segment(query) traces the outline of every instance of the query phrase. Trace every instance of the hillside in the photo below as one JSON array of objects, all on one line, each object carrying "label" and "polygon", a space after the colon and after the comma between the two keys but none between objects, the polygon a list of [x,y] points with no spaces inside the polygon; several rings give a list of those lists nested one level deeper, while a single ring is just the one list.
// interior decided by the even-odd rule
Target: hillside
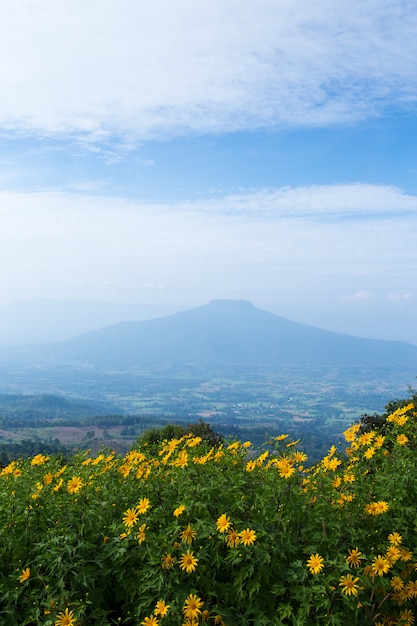
[{"label": "hillside", "polygon": [[27,357],[48,359],[55,364],[84,362],[98,368],[115,368],[207,365],[212,366],[232,365],[281,366],[370,366],[399,365],[417,367],[417,346],[401,342],[365,339],[328,331],[292,321],[256,308],[249,301],[229,300],[214,300],[206,305],[160,318],[143,321],[124,322],[80,335],[70,340],[32,349],[26,352]]},{"label": "hillside", "polygon": [[343,431],[346,446],[333,446],[312,468],[302,443],[283,433],[268,439],[261,450],[255,450],[249,440],[209,441],[193,432],[183,435],[171,430],[170,439],[143,438],[123,455],[104,450],[67,456],[39,453],[28,459],[15,459],[0,471],[0,517],[2,521],[0,603],[6,626],[79,626],[134,626],[307,626],[376,625],[409,626],[414,625],[417,593],[417,544],[415,503],[417,499],[417,434],[414,403],[401,400],[365,430],[357,423]]}]

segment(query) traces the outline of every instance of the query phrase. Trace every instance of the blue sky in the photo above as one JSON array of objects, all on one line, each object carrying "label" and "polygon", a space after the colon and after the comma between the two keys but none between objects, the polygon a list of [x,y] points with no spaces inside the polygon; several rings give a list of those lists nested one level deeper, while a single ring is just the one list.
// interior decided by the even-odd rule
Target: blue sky
[{"label": "blue sky", "polygon": [[415,2],[404,0],[244,0],[152,0],[71,0],[3,0],[0,15],[0,224],[0,306],[35,298],[196,306],[215,298],[244,298],[272,312],[334,330],[384,338],[417,341],[417,248],[414,241],[417,221],[417,14]]}]

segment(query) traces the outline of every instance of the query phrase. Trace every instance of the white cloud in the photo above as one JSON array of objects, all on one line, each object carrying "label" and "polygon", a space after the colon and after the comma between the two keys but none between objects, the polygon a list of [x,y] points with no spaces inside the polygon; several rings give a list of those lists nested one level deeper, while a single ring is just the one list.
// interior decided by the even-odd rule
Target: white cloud
[{"label": "white cloud", "polygon": [[162,284],[148,283],[143,285],[143,288],[147,290],[164,290],[166,287],[166,285]]},{"label": "white cloud", "polygon": [[58,134],[75,133],[87,143],[105,143],[113,133],[135,138],[191,132],[227,131],[266,125],[314,125],[362,119],[393,107],[414,107],[417,99],[417,14],[414,3],[395,0],[252,0],[214,0],[199,2],[192,0],[153,0],[147,3],[134,0],[20,0],[3,0],[0,11],[0,90],[0,124],[4,130]]},{"label": "white cloud", "polygon": [[367,291],[358,291],[352,295],[346,296],[341,296],[339,299],[342,301],[350,301],[359,302],[368,301],[373,299],[373,294]]},{"label": "white cloud", "polygon": [[217,212],[221,206],[223,212],[237,213],[242,212],[246,215],[252,215],[256,218],[270,216],[293,218],[298,217],[316,220],[359,217],[363,220],[372,219],[380,219],[388,216],[406,214],[417,217],[417,197],[403,192],[394,186],[356,183],[357,184],[327,185],[315,185],[306,187],[270,189],[236,195],[229,196],[221,200],[203,201],[204,205],[210,207]]},{"label": "white cloud", "polygon": [[[280,290],[283,298],[317,288],[335,293],[353,293],[356,300],[364,300],[378,287],[386,292],[408,294],[416,279],[416,248],[411,234],[415,228],[417,198],[388,187],[391,206],[398,206],[398,212],[388,216],[385,206],[377,213],[385,188],[363,186],[363,209],[370,212],[365,222],[360,211],[360,185],[349,194],[350,188],[336,186],[264,191],[250,194],[189,203],[153,204],[117,198],[58,193],[0,193],[0,293],[5,302],[16,298],[45,297],[73,297],[79,283],[97,299],[106,299],[109,287],[123,285],[124,299],[134,301],[151,288],[164,289],[167,302],[189,301],[196,287],[210,298],[229,291],[234,284],[242,289],[243,296],[249,292]],[[349,198],[349,212],[347,216],[344,195]],[[363,286],[363,291],[355,293],[357,284]]]},{"label": "white cloud", "polygon": [[399,303],[405,303],[412,302],[414,301],[413,294],[410,292],[402,294],[392,293],[391,292],[388,296],[388,300],[392,302]]}]

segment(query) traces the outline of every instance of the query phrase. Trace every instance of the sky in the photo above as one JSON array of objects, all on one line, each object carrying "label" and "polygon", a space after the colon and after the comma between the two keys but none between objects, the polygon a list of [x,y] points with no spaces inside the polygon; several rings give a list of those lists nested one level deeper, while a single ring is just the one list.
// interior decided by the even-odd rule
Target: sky
[{"label": "sky", "polygon": [[184,307],[200,306],[215,298],[245,299],[262,308],[295,320],[361,336],[417,342],[417,140],[417,6],[412,0],[167,0],[1,0],[0,15],[0,307],[34,299],[149,304]]}]

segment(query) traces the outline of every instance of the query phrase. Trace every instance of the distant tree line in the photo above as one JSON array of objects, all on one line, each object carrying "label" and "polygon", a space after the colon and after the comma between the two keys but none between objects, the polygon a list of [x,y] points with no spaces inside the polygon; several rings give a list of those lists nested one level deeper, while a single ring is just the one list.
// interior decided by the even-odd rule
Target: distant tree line
[{"label": "distant tree line", "polygon": [[22,458],[29,458],[39,454],[58,454],[67,455],[70,451],[57,439],[51,442],[36,441],[29,439],[25,439],[20,442],[4,443],[0,443],[0,467],[6,467],[13,459]]}]

